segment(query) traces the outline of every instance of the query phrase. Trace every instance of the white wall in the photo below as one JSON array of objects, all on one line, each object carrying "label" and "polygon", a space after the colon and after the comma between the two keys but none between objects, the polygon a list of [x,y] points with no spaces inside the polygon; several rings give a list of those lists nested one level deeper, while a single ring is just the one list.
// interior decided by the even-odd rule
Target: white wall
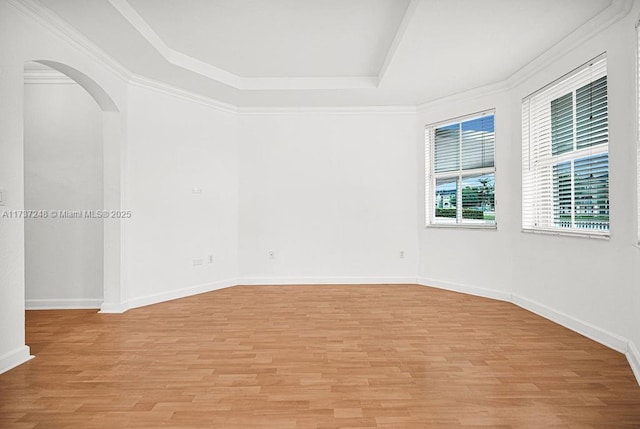
[{"label": "white wall", "polygon": [[[499,89],[475,90],[466,95],[427,105],[419,114],[419,132],[428,123],[496,107],[496,161],[497,231],[457,230],[419,227],[421,257],[418,273],[424,283],[450,287],[509,300],[548,316],[624,352],[628,345],[627,340],[636,345],[640,344],[640,279],[638,275],[640,252],[634,245],[637,236],[635,218],[637,211],[635,191],[636,109],[635,82],[636,40],[634,24],[640,10],[637,2],[634,10],[625,18],[580,46],[553,60],[522,81],[503,85]],[[606,50],[608,58],[609,94],[611,239],[606,240],[526,233],[521,232],[521,99]],[[423,180],[425,168],[421,165],[419,180]],[[418,144],[420,153],[424,153],[421,138]],[[424,220],[424,207],[420,214]]]},{"label": "white wall", "polygon": [[[128,208],[133,217],[124,223],[126,234],[125,252],[129,263],[126,272],[130,305],[140,305],[231,284],[237,276],[238,218],[238,120],[237,115],[133,85],[129,92],[127,173],[128,179]],[[193,266],[193,259],[203,259],[203,265]],[[212,263],[207,262],[209,254],[214,258]],[[193,193],[194,188],[200,189],[202,193]]]},{"label": "white wall", "polygon": [[[0,372],[29,359],[29,349],[25,346],[24,327],[24,308],[25,300],[24,277],[24,221],[20,219],[4,219],[0,219]],[[3,191],[4,205],[0,207],[3,210],[20,210],[24,208],[22,131],[23,63],[12,64],[8,61],[0,64],[0,123],[0,187]],[[2,33],[7,20],[0,3],[0,42],[6,39]],[[4,50],[0,47],[0,55]]]},{"label": "white wall", "polygon": [[[240,281],[247,283],[371,281],[375,282],[414,281],[417,256],[417,243],[415,235],[416,212],[415,151],[415,114],[382,112],[360,113],[327,112],[323,113],[311,112],[243,115],[241,119],[240,180]],[[275,256],[272,260],[267,253],[272,250]],[[400,259],[400,251],[405,251],[405,257]]]},{"label": "white wall", "polygon": [[[520,218],[512,215],[517,208],[517,198],[512,197],[520,192],[512,177],[519,168],[519,162],[514,166],[513,152],[517,150],[513,135],[513,123],[519,119],[509,108],[509,99],[506,90],[490,96],[471,96],[459,101],[445,101],[431,104],[420,111],[417,145],[419,176],[416,180],[420,184],[417,198],[419,202],[418,236],[420,248],[420,259],[418,267],[418,275],[421,283],[450,288],[476,289],[483,294],[504,298],[511,292],[512,267],[511,254],[512,233],[519,231]],[[446,227],[426,227],[425,207],[424,144],[424,127],[430,124],[489,109],[495,109],[496,160],[496,215],[497,229],[466,229]]]},{"label": "white wall", "polygon": [[[102,114],[96,103],[83,88],[76,84],[39,84],[25,84],[24,118],[25,210],[102,210],[103,201],[102,130],[101,124]],[[25,219],[25,279],[27,308],[83,307],[98,308],[102,302],[103,290],[103,223],[101,219],[81,218],[46,218]]]},{"label": "white wall", "polygon": [[[54,59],[82,71],[100,85],[122,110],[126,110],[126,86],[112,68],[106,67],[105,63],[45,24],[40,23],[6,1],[0,1],[0,188],[6,192],[6,201],[1,210],[24,210],[24,151],[23,144],[24,66],[26,61],[42,59]],[[25,293],[24,246],[24,221],[19,219],[0,219],[0,373],[28,359],[30,349],[25,345],[24,326]],[[120,146],[114,152],[120,152]]]},{"label": "white wall", "polygon": [[[633,245],[637,240],[636,217],[637,212],[635,183],[637,175],[635,162],[636,138],[636,42],[635,21],[640,11],[640,4],[636,3],[634,9],[628,16],[578,48],[573,50],[520,85],[512,91],[511,110],[520,107],[520,99],[547,83],[603,52],[607,51],[609,119],[609,135],[611,239],[605,240],[519,234],[514,243],[514,293],[570,316],[602,331],[631,340],[637,347],[640,343],[640,323],[638,301],[634,302],[640,282],[633,268],[640,264],[640,252]],[[520,122],[514,122],[514,131],[518,136],[521,131]],[[520,182],[519,171],[513,171],[513,180]],[[520,217],[521,209],[513,214]]]},{"label": "white wall", "polygon": [[[25,60],[54,59],[83,71],[105,89],[122,113],[122,140],[105,164],[122,166],[113,197],[134,216],[116,231],[123,243],[117,263],[122,265],[122,299],[130,305],[141,305],[230,284],[236,279],[245,282],[399,281],[419,277],[421,282],[474,291],[507,299],[514,295],[564,316],[567,321],[640,344],[640,250],[633,246],[636,237],[635,154],[635,38],[633,26],[640,7],[636,1],[632,14],[589,42],[550,63],[523,82],[501,92],[456,98],[428,105],[417,115],[385,112],[358,113],[339,111],[239,115],[128,84],[107,59],[96,57],[0,0],[0,188],[7,191],[6,209],[23,209],[23,68]],[[609,53],[610,99],[612,232],[608,241],[520,233],[520,100],[525,95],[605,50]],[[498,230],[478,231],[424,228],[422,128],[426,123],[496,107],[497,159],[496,185]],[[24,343],[24,272],[23,221],[0,221],[0,371],[29,356]],[[595,258],[604,262],[601,273],[590,269]],[[204,258],[203,265],[192,266],[193,258]],[[193,187],[202,188],[202,194],[192,194]],[[275,259],[268,259],[268,250],[275,251]],[[207,255],[212,254],[215,262],[207,264]]]}]

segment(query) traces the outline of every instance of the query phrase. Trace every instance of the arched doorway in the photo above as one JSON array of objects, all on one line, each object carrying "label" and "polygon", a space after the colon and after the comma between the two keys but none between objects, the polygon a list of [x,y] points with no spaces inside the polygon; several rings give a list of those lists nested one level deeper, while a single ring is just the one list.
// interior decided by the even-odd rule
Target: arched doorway
[{"label": "arched doorway", "polygon": [[49,60],[36,60],[32,63],[40,64],[61,73],[82,87],[95,101],[99,107],[101,119],[101,148],[102,176],[101,185],[102,203],[100,209],[109,216],[102,221],[102,248],[100,254],[102,261],[102,302],[100,306],[101,312],[123,312],[127,309],[122,288],[122,241],[121,237],[122,231],[121,218],[116,215],[122,208],[122,194],[121,189],[122,179],[123,147],[122,116],[115,102],[98,83],[85,74],[66,64]]}]

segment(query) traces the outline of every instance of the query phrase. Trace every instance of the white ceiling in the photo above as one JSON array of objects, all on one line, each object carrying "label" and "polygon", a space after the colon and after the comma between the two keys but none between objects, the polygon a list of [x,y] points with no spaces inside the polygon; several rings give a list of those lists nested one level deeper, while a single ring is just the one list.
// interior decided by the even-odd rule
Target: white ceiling
[{"label": "white ceiling", "polygon": [[238,106],[321,106],[414,105],[478,87],[503,81],[585,24],[611,8],[612,0],[233,0],[38,0],[42,4],[133,73]]},{"label": "white ceiling", "polygon": [[130,4],[155,32],[170,48],[243,77],[306,77],[377,76],[410,0],[268,0],[215,0],[211,1],[195,0],[168,1],[146,0],[129,0]]}]

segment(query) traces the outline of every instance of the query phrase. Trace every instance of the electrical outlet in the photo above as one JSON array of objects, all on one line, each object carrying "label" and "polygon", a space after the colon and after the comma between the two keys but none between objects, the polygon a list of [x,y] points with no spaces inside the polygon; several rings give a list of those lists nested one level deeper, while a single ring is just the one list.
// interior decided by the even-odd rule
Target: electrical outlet
[{"label": "electrical outlet", "polygon": [[405,253],[402,249],[399,253],[399,257],[402,258],[406,257],[405,256]]},{"label": "electrical outlet", "polygon": [[213,263],[213,255],[208,255],[208,262],[209,264]]},{"label": "electrical outlet", "polygon": [[195,266],[202,265],[203,263],[203,259],[199,258],[195,258],[197,259],[193,259],[193,266]]},{"label": "electrical outlet", "polygon": [[270,259],[274,259],[275,257],[275,252],[273,250],[269,250],[268,253],[268,255]]}]

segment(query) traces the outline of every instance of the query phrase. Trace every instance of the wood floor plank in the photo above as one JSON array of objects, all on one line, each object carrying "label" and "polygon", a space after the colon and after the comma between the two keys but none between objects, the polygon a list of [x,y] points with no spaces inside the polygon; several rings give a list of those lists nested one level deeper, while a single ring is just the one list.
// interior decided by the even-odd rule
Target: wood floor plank
[{"label": "wood floor plank", "polygon": [[83,310],[26,312],[27,342],[36,358],[0,376],[0,428],[275,428],[279,429],[479,427],[494,428],[556,427],[561,428],[640,427],[640,390],[623,355],[511,304],[414,285],[343,285],[297,286],[240,286],[134,310],[118,316]]}]

